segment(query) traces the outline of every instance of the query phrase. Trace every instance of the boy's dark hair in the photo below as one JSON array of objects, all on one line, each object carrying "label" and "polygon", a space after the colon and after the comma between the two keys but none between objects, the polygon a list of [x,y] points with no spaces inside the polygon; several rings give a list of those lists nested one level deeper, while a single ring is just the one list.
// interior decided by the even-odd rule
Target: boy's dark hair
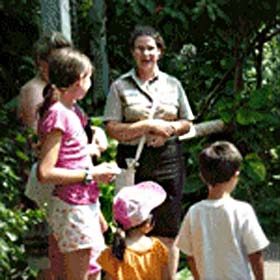
[{"label": "boy's dark hair", "polygon": [[47,61],[50,54],[53,50],[68,47],[72,47],[72,42],[67,39],[62,33],[58,32],[49,32],[51,33],[47,33],[43,34],[41,38],[35,43],[34,48],[34,53],[35,59],[36,61],[41,60]]},{"label": "boy's dark hair", "polygon": [[135,41],[138,37],[143,36],[148,36],[152,37],[155,41],[157,46],[160,50],[162,55],[165,49],[165,44],[163,39],[159,32],[156,31],[153,27],[149,26],[145,26],[137,25],[134,30],[131,34],[129,42],[130,48],[132,50],[134,49],[135,45]]},{"label": "boy's dark hair", "polygon": [[232,143],[225,141],[217,141],[206,148],[200,153],[199,158],[200,172],[203,179],[206,183],[213,186],[218,183],[222,183],[228,181],[235,173],[235,172],[239,170],[242,161],[242,157],[240,153],[236,147]]}]

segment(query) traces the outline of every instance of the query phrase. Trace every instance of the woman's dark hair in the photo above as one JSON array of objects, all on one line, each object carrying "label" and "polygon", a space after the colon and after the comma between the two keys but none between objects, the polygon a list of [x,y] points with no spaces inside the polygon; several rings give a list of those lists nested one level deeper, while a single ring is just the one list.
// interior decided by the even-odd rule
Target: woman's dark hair
[{"label": "woman's dark hair", "polygon": [[67,47],[72,47],[72,42],[65,38],[63,34],[58,32],[50,32],[42,35],[42,37],[35,43],[34,48],[34,56],[36,61],[41,60],[48,61],[48,57],[51,53],[54,50]]},{"label": "woman's dark hair", "polygon": [[153,27],[149,26],[142,26],[138,25],[140,26],[136,26],[134,30],[131,34],[129,42],[130,48],[132,50],[134,49],[135,45],[135,41],[138,37],[143,36],[148,36],[152,37],[155,41],[157,46],[161,51],[161,55],[162,55],[165,49],[165,44],[163,39],[159,32],[156,31]]},{"label": "woman's dark hair", "polygon": [[80,75],[84,73],[87,74],[91,71],[93,72],[94,68],[89,59],[89,58],[77,50],[70,48],[61,48],[53,51],[49,57],[48,65],[49,73],[49,82],[46,86],[43,91],[44,100],[38,111],[39,111],[39,116],[42,117],[46,111],[47,111],[53,100],[53,92],[56,90],[60,90],[66,89],[70,86],[75,82],[80,79]]},{"label": "woman's dark hair", "polygon": [[119,223],[117,223],[117,228],[115,233],[114,233],[112,245],[112,254],[119,260],[123,260],[126,247],[126,244],[125,239],[127,235],[129,235],[130,232],[136,229],[141,227],[147,223],[150,223],[153,227],[154,223],[154,219],[152,214],[150,214],[148,218],[140,224],[134,227],[127,229],[129,230],[124,230],[122,225]]},{"label": "woman's dark hair", "polygon": [[227,181],[236,173],[234,172],[239,171],[242,160],[242,156],[236,147],[232,143],[225,141],[217,141],[206,148],[200,153],[199,158],[200,172],[203,178],[206,183],[213,186],[218,183],[222,183]]}]

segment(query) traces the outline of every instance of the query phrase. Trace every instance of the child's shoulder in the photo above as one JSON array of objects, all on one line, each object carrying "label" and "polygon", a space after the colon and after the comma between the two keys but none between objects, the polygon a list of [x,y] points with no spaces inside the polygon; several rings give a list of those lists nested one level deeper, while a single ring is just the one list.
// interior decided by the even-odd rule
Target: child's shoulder
[{"label": "child's shoulder", "polygon": [[151,239],[154,247],[155,246],[166,246],[164,244],[159,238],[155,237],[151,237]]},{"label": "child's shoulder", "polygon": [[163,263],[167,262],[168,258],[168,249],[164,243],[158,238],[154,237],[152,237],[153,244],[152,249],[152,250],[157,257],[159,261],[161,261]]},{"label": "child's shoulder", "polygon": [[36,77],[33,78],[25,83],[21,88],[21,90],[34,90],[38,89],[38,87],[41,89],[43,89],[46,84],[45,82],[36,76]]},{"label": "child's shoulder", "polygon": [[249,211],[253,210],[253,208],[251,204],[245,201],[240,200],[232,198],[230,198],[230,204],[228,205],[235,205],[236,209],[240,211]]},{"label": "child's shoulder", "polygon": [[243,219],[247,220],[249,217],[249,219],[256,214],[251,204],[245,201],[240,200],[230,197],[225,199],[224,200],[222,203],[222,208],[228,213],[235,213],[236,217],[243,220]]},{"label": "child's shoulder", "polygon": [[48,110],[49,115],[55,115],[60,118],[71,118],[75,115],[77,115],[76,111],[74,109],[72,110],[65,107],[61,102],[57,101],[50,106]]},{"label": "child's shoulder", "polygon": [[55,102],[49,107],[43,119],[47,119],[45,120],[52,119],[59,119],[63,118],[68,115],[68,113],[65,107],[59,102]]},{"label": "child's shoulder", "polygon": [[98,258],[97,261],[98,263],[102,263],[109,260],[110,259],[114,259],[113,253],[112,250],[112,246],[106,246],[100,253]]},{"label": "child's shoulder", "polygon": [[206,209],[217,208],[228,208],[232,210],[232,211],[245,212],[249,212],[253,211],[253,207],[247,202],[236,199],[229,197],[229,198],[213,200],[207,199],[198,202],[194,204],[189,208],[188,212],[192,213],[197,211],[201,211],[201,209]]},{"label": "child's shoulder", "polygon": [[168,252],[168,248],[166,246],[160,239],[156,237],[152,237],[153,247],[154,250],[159,251]]}]

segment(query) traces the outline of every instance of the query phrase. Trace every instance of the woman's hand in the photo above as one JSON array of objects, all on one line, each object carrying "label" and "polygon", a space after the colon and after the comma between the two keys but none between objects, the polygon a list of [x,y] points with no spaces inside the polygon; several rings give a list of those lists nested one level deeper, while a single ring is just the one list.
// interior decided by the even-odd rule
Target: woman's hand
[{"label": "woman's hand", "polygon": [[108,142],[107,137],[103,129],[99,127],[95,126],[92,126],[91,128],[93,132],[93,137],[92,142],[87,145],[87,147],[88,151],[91,156],[96,156],[98,159],[101,155],[101,153],[105,151],[108,147]]},{"label": "woman's hand", "polygon": [[163,120],[159,119],[150,119],[152,120],[148,120],[149,132],[151,134],[155,134],[153,135],[160,136],[166,138],[167,138],[173,135],[175,131],[175,130],[172,124],[168,121]]},{"label": "woman's hand", "polygon": [[92,144],[87,144],[87,148],[88,152],[90,155],[91,156],[96,156],[98,159],[101,155],[101,152],[97,145],[94,143],[90,143]]},{"label": "woman's hand", "polygon": [[149,146],[154,147],[158,147],[163,146],[168,138],[175,134],[175,129],[173,125],[168,121],[166,121],[158,119],[151,119],[153,120],[149,120],[150,132],[147,136],[146,142],[148,147]]},{"label": "woman's hand", "polygon": [[106,232],[108,230],[108,226],[109,227],[107,222],[101,210],[100,209],[99,220],[102,233]]},{"label": "woman's hand", "polygon": [[105,162],[98,165],[94,166],[92,174],[95,180],[98,182],[108,183],[114,180],[117,174],[118,174],[122,171],[121,170],[117,165],[116,163],[109,163]]},{"label": "woman's hand", "polygon": [[105,151],[108,147],[108,142],[107,137],[103,129],[99,127],[95,126],[92,126],[93,135],[92,144],[95,144],[100,152],[101,153]]}]

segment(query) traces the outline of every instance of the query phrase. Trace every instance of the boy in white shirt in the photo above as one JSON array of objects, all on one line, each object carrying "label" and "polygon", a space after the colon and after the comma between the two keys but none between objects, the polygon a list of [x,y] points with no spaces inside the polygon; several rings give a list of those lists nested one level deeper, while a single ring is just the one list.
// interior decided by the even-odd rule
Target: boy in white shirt
[{"label": "boy in white shirt", "polygon": [[237,184],[242,157],[237,148],[231,143],[224,141],[220,141],[214,143],[202,151],[199,157],[199,161],[201,177],[208,187],[208,198],[192,206],[186,215],[176,241],[177,246],[186,254],[190,268],[195,280],[249,280],[254,279],[252,274],[254,274],[256,280],[264,280],[264,275],[262,250],[268,246],[269,242],[260,226],[252,206],[248,203],[236,200],[231,197],[231,193]]}]

